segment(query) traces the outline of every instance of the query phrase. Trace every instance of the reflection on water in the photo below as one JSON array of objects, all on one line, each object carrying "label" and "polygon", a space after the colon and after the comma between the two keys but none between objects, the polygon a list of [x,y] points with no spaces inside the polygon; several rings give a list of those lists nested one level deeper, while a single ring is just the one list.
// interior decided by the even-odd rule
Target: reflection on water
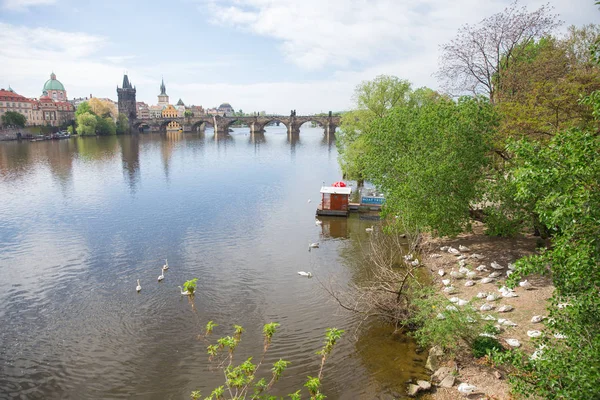
[{"label": "reflection on water", "polygon": [[[273,321],[282,323],[266,363],[285,357],[293,363],[275,393],[281,395],[299,389],[307,375],[315,375],[320,364],[315,352],[320,347],[325,328],[334,326],[352,333],[359,322],[356,317],[340,312],[318,283],[332,275],[341,283],[358,277],[360,245],[369,239],[363,228],[372,225],[359,219],[324,219],[321,227],[314,224],[314,213],[321,183],[339,180],[335,143],[323,139],[322,129],[303,128],[299,136],[288,135],[284,127],[268,127],[264,134],[252,135],[243,127],[219,138],[208,128],[205,133],[78,138],[67,140],[0,144],[0,323],[0,393],[10,398],[185,398],[194,388],[206,392],[222,383],[222,375],[209,368],[203,342],[196,339],[209,319],[219,324],[214,335],[228,335],[234,322],[248,329],[237,355],[241,360],[262,350],[261,325]],[[341,341],[325,368],[325,390],[330,398],[371,398],[374,392],[423,373],[413,362],[413,347],[388,335],[384,329],[375,324],[354,342],[349,336]],[[179,293],[178,285],[193,277],[200,278],[193,308]],[[165,257],[171,266],[162,283],[156,281]],[[303,279],[296,274],[300,270],[310,270],[318,279]],[[307,243],[320,240],[321,248],[308,253]],[[399,372],[381,375],[382,365]],[[143,288],[139,295],[134,289],[139,278]],[[377,337],[377,346],[371,348],[371,338]]]}]

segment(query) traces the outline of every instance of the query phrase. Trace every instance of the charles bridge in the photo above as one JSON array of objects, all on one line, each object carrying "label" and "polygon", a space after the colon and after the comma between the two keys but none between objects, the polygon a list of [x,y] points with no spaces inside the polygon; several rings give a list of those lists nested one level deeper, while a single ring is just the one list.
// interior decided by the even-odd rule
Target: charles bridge
[{"label": "charles bridge", "polygon": [[289,134],[298,134],[300,130],[300,126],[308,122],[314,123],[322,127],[326,135],[334,135],[336,129],[340,123],[340,117],[331,115],[327,116],[297,116],[294,111],[290,116],[246,116],[242,117],[232,116],[210,116],[212,115],[201,116],[164,118],[132,119],[130,123],[134,131],[139,131],[145,128],[149,128],[153,132],[166,132],[168,123],[175,122],[182,128],[184,132],[191,132],[202,131],[208,126],[213,126],[215,134],[224,134],[228,133],[231,126],[235,124],[243,124],[249,127],[252,134],[264,132],[267,125],[271,123],[278,122],[285,125]]}]

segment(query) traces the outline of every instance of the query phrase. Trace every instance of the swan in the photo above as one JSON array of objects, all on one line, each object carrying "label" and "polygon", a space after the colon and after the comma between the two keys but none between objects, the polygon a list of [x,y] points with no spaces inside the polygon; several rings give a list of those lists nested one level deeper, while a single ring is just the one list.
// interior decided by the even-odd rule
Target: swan
[{"label": "swan", "polygon": [[517,324],[507,319],[498,319],[498,323],[502,325],[509,326],[517,326]]},{"label": "swan", "polygon": [[467,280],[464,285],[466,287],[470,287],[475,285],[475,282],[472,280]]},{"label": "swan", "polygon": [[481,311],[488,311],[492,310],[494,306],[486,303],[487,304],[483,304],[479,309]]},{"label": "swan", "polygon": [[458,299],[458,302],[456,304],[460,306],[464,306],[468,304],[469,302],[468,300]]},{"label": "swan", "polygon": [[311,199],[308,199],[307,203],[311,203]]},{"label": "swan", "polygon": [[456,311],[457,313],[458,309],[455,306],[451,305],[447,305],[449,306],[446,306],[446,310],[449,311]]},{"label": "swan", "polygon": [[509,270],[506,271],[506,276],[509,277],[510,277],[510,275],[515,271]]},{"label": "swan", "polygon": [[320,226],[318,225],[322,225],[322,221],[317,219],[315,221],[315,225]]},{"label": "swan", "polygon": [[516,339],[505,339],[507,344],[508,344],[512,347],[520,347],[521,345],[521,343]]},{"label": "swan", "polygon": [[467,268],[463,266],[461,266],[458,270],[459,273],[465,274],[469,272],[470,270]]},{"label": "swan", "polygon": [[441,256],[440,254],[436,253],[432,254],[428,257],[433,258],[440,258]]},{"label": "swan", "polygon": [[315,243],[309,243],[308,248],[308,249],[310,252],[312,248],[319,248],[319,243],[317,242]]},{"label": "swan", "polygon": [[484,259],[486,257],[482,255],[477,253],[474,253],[470,255],[470,258],[474,258],[478,260]]},{"label": "swan", "polygon": [[461,273],[457,271],[453,271],[455,270],[453,268],[451,272],[450,271],[450,276],[456,279],[459,279],[464,277],[465,276]]},{"label": "swan", "polygon": [[521,282],[520,281],[519,286],[528,290],[532,289],[532,286],[530,282],[527,281],[529,280],[525,280]]},{"label": "swan", "polygon": [[527,333],[528,337],[534,338],[539,337],[542,335],[542,332],[538,330],[528,330]]},{"label": "swan", "polygon": [[458,249],[451,247],[449,247],[447,251],[452,254],[456,255],[460,255],[460,251]]},{"label": "swan", "polygon": [[445,287],[443,290],[443,292],[450,294],[456,292],[456,288],[453,286],[452,285]]},{"label": "swan", "polygon": [[164,272],[161,268],[161,275],[158,276],[158,282],[162,281],[164,278]]},{"label": "swan", "polygon": [[486,277],[482,279],[481,278],[480,282],[485,284],[489,283],[491,283],[495,280],[494,279],[489,277]]},{"label": "swan", "polygon": [[511,291],[507,291],[502,293],[502,296],[506,298],[518,297],[519,296],[515,293]]},{"label": "swan", "polygon": [[449,286],[451,282],[450,279],[446,279],[442,280],[442,282],[444,285],[445,286]]},{"label": "swan", "polygon": [[489,271],[486,266],[487,265],[481,264],[483,265],[480,265],[476,268],[475,269],[480,272],[487,272]]},{"label": "swan", "polygon": [[466,277],[470,279],[472,279],[476,277],[477,275],[478,274],[474,271],[470,271],[466,273]]},{"label": "swan", "polygon": [[481,319],[487,321],[495,321],[496,319],[496,318],[489,314],[482,316]]},{"label": "swan", "polygon": [[373,224],[372,226],[365,229],[366,232],[373,232]]},{"label": "swan", "polygon": [[465,255],[459,255],[461,256],[457,257],[457,260],[466,260],[468,257]]},{"label": "swan", "polygon": [[309,277],[309,278],[312,277],[312,273],[311,272],[299,271],[298,274],[302,276]]},{"label": "swan", "polygon": [[505,268],[503,267],[499,264],[497,262],[493,261],[491,264],[492,269],[501,270]]},{"label": "swan", "polygon": [[443,269],[439,269],[438,271],[438,275],[441,277],[443,277],[445,275],[445,271]]},{"label": "swan", "polygon": [[459,260],[459,267],[465,267],[467,264],[466,260]]},{"label": "swan", "polygon": [[410,253],[408,254],[403,256],[403,258],[407,261],[411,261],[413,258],[414,257],[412,253]]},{"label": "swan", "polygon": [[497,271],[494,272],[490,273],[488,276],[491,278],[496,278],[502,275],[503,274]]},{"label": "swan", "polygon": [[499,297],[495,294],[491,293],[493,294],[489,294],[486,298],[487,301],[494,301],[499,299]]},{"label": "swan", "polygon": [[141,291],[141,286],[139,280],[138,278],[137,283],[136,291],[139,292]]},{"label": "swan", "polygon": [[507,269],[508,268],[509,270],[513,270],[515,269],[515,265],[512,263],[508,263]]},{"label": "swan", "polygon": [[459,245],[459,251],[464,252],[469,252],[470,250],[467,246]]},{"label": "swan", "polygon": [[496,310],[499,312],[509,312],[513,310],[514,309],[513,306],[509,305],[503,305]]},{"label": "swan", "polygon": [[416,259],[412,261],[411,260],[410,265],[415,267],[419,265],[419,261],[420,260]]},{"label": "swan", "polygon": [[169,269],[168,261],[169,260],[165,259],[165,263],[162,268],[163,271],[165,271]]},{"label": "swan", "polygon": [[469,383],[462,383],[460,384],[457,389],[463,396],[467,396],[474,392],[477,388],[476,386],[467,384]]},{"label": "swan", "polygon": [[544,316],[538,315],[534,316],[533,316],[531,320],[532,323],[537,323],[541,322],[544,318]]},{"label": "swan", "polygon": [[185,292],[181,286],[178,286],[179,290],[180,288],[181,294],[182,295],[191,295],[192,293],[186,290]]},{"label": "swan", "polygon": [[446,252],[447,250],[448,252],[449,247],[450,246],[442,246],[441,248],[440,246],[440,251]]},{"label": "swan", "polygon": [[452,297],[448,300],[452,303],[458,303],[460,299],[457,297]]},{"label": "swan", "polygon": [[488,293],[486,292],[479,292],[476,296],[477,298],[482,299],[487,297],[488,295]]}]

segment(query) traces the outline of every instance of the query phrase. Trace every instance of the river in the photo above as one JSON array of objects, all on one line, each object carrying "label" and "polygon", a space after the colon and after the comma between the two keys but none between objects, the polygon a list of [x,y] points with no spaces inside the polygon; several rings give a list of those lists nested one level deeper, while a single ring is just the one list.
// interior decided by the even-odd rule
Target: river
[{"label": "river", "polygon": [[[323,389],[330,399],[374,398],[376,393],[403,390],[406,379],[423,376],[423,355],[416,355],[414,342],[404,337],[392,336],[388,327],[377,324],[366,325],[355,340],[352,335],[360,319],[340,310],[319,284],[332,278],[342,284],[359,278],[362,265],[353,256],[368,239],[365,228],[373,224],[354,215],[350,219],[329,218],[317,227],[314,216],[322,181],[329,184],[340,179],[335,143],[327,139],[320,128],[302,128],[299,137],[289,139],[283,127],[268,127],[266,133],[253,138],[246,128],[237,128],[229,135],[217,140],[209,129],[205,134],[145,134],[130,136],[75,138],[58,141],[0,143],[0,399],[95,399],[106,398],[185,399],[193,389],[207,395],[224,380],[208,361],[205,342],[197,338],[209,319],[218,324],[213,338],[232,333],[233,323],[247,329],[235,356],[238,361],[253,355],[257,361],[262,349],[261,325],[275,320],[281,325],[266,359],[267,364],[282,358],[292,362],[273,393],[281,395],[300,389],[307,375],[317,375],[320,359],[315,353],[321,346],[326,327],[337,327],[347,332],[326,364]],[[200,278],[193,304],[179,293],[178,285],[194,277]],[[161,284],[156,281],[166,257],[170,266]],[[312,280],[297,275],[300,270],[313,272]],[[308,243],[320,241],[320,248],[308,252]],[[138,278],[143,289],[138,294],[135,289]]]}]

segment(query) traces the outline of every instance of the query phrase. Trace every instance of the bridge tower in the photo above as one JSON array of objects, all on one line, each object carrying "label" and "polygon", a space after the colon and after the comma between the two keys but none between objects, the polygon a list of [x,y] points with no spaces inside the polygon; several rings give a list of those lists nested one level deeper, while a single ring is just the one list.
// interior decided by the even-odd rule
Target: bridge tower
[{"label": "bridge tower", "polygon": [[129,121],[130,126],[137,117],[136,94],[136,88],[132,86],[128,78],[127,74],[125,74],[123,80],[123,84],[121,89],[117,85],[118,103],[118,112],[126,115]]}]

